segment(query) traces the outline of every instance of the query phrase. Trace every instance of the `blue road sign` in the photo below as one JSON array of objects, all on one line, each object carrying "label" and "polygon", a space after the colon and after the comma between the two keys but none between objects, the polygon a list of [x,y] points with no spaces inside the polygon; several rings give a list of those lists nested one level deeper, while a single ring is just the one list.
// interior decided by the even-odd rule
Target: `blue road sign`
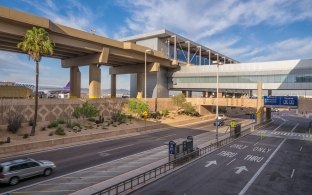
[{"label": "blue road sign", "polygon": [[268,107],[297,107],[298,105],[298,97],[296,96],[264,96],[264,105]]},{"label": "blue road sign", "polygon": [[174,141],[170,141],[169,144],[169,154],[175,154],[176,144]]}]

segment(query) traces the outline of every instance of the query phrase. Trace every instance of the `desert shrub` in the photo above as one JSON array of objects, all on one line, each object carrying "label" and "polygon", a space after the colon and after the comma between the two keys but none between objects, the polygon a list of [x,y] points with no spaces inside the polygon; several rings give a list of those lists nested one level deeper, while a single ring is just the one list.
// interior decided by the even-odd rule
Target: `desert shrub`
[{"label": "desert shrub", "polygon": [[150,118],[157,119],[161,119],[162,115],[159,111],[151,113],[149,115]]},{"label": "desert shrub", "polygon": [[129,102],[129,110],[134,113],[138,115],[139,116],[141,116],[144,112],[148,112],[149,108],[147,103],[139,100],[134,99],[130,99]]},{"label": "desert shrub", "polygon": [[59,123],[58,120],[54,120],[49,122],[51,123],[48,125],[48,128],[54,128],[58,127]]},{"label": "desert shrub", "polygon": [[164,117],[168,116],[170,112],[169,111],[168,109],[164,109],[166,110],[162,110],[161,113],[163,117]]},{"label": "desert shrub", "polygon": [[8,114],[8,120],[7,118],[8,124],[7,129],[8,131],[13,133],[15,134],[21,126],[22,120],[22,115],[18,112],[13,111]]},{"label": "desert shrub", "polygon": [[176,107],[181,108],[186,101],[185,95],[183,94],[178,94],[180,95],[176,95],[172,97],[173,105],[178,106]]},{"label": "desert shrub", "polygon": [[72,127],[75,127],[76,126],[80,128],[81,130],[81,126],[80,123],[76,122],[73,122],[72,125]]},{"label": "desert shrub", "polygon": [[96,122],[96,119],[94,118],[88,118],[87,120],[91,122]]},{"label": "desert shrub", "polygon": [[97,124],[104,123],[104,116],[103,115],[99,115],[98,118],[99,119],[94,122]]},{"label": "desert shrub", "polygon": [[89,118],[96,117],[98,113],[98,111],[94,106],[87,104],[89,103],[85,103],[80,107],[76,107],[72,115],[76,118],[78,119],[79,118]]},{"label": "desert shrub", "polygon": [[26,132],[23,136],[23,139],[27,139],[29,136],[28,132],[27,134]]},{"label": "desert shrub", "polygon": [[53,136],[54,134],[55,133],[51,132],[50,131],[49,136]]},{"label": "desert shrub", "polygon": [[65,120],[63,119],[57,119],[58,124],[65,124]]},{"label": "desert shrub", "polygon": [[41,130],[41,131],[45,131],[46,129],[46,127],[42,127]]},{"label": "desert shrub", "polygon": [[66,134],[63,128],[62,127],[58,127],[55,131],[55,134],[58,135],[66,135]]},{"label": "desert shrub", "polygon": [[112,117],[111,117],[113,122],[125,123],[126,121],[126,114],[121,112],[116,112],[118,113],[112,113]]}]

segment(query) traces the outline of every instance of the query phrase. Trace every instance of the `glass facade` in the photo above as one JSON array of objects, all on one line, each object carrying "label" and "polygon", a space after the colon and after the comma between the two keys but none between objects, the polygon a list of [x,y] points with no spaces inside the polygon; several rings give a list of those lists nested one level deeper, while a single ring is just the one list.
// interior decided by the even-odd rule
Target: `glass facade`
[{"label": "glass facade", "polygon": [[[177,44],[177,57],[178,61],[185,62],[187,62],[187,50],[181,50]],[[190,55],[190,63],[195,65],[199,65],[200,59],[199,54],[199,50],[194,57],[194,53],[191,52]],[[208,65],[209,63],[209,59],[204,57],[201,57],[201,64],[204,65]],[[170,59],[174,59],[174,48],[171,44],[170,49]]]},{"label": "glass facade", "polygon": [[[304,73],[300,74],[288,74],[264,75],[260,75],[228,76],[219,76],[219,83],[258,83],[260,80],[264,83],[312,83],[312,74]],[[177,77],[171,78],[174,86],[178,83],[216,83],[216,76],[199,76],[197,77]]]}]

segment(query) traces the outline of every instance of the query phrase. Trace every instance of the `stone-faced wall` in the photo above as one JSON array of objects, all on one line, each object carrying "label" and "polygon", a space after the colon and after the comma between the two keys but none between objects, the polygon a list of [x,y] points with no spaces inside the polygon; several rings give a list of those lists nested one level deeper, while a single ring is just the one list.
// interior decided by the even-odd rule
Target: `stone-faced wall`
[{"label": "stone-faced wall", "polygon": [[[123,99],[94,99],[90,100],[72,99],[39,99],[38,108],[38,122],[49,121],[61,118],[71,118],[73,112],[76,107],[81,105],[86,102],[90,104],[95,106],[104,116],[110,116],[114,110],[121,110],[122,106],[129,100]],[[33,117],[34,113],[34,99],[0,99],[0,125],[7,125],[7,118],[10,112],[14,111],[18,112],[22,114],[22,122],[26,122],[30,121]]]}]

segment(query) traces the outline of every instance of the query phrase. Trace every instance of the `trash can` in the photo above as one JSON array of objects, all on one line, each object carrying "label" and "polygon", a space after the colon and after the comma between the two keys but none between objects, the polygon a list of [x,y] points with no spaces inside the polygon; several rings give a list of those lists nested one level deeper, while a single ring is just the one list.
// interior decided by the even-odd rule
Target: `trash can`
[{"label": "trash can", "polygon": [[241,135],[241,124],[236,124],[234,131],[234,137],[237,138]]}]

